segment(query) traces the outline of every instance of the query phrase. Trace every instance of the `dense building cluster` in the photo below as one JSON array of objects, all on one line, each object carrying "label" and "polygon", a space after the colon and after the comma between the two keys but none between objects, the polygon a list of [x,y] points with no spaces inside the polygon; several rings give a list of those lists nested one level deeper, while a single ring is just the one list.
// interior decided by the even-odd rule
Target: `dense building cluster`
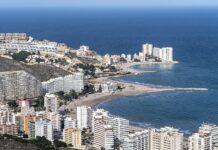
[{"label": "dense building cluster", "polygon": [[0,50],[3,50],[7,52],[18,52],[22,51],[33,52],[43,51],[41,52],[57,52],[57,43],[52,42],[36,43],[37,42],[33,43],[33,42],[31,43],[6,43],[0,44]]},{"label": "dense building cluster", "polygon": [[167,47],[161,48],[153,47],[153,45],[151,44],[143,44],[142,48],[142,52],[139,54],[140,58],[140,59],[142,62],[147,61],[145,60],[152,61],[154,58],[156,61],[171,62],[173,61],[173,48],[171,47]]},{"label": "dense building cluster", "polygon": [[[106,72],[111,73],[112,71],[117,72],[115,66],[122,63],[138,61],[144,62],[148,61],[157,62],[173,62],[173,48],[169,47],[163,48],[159,48],[155,47],[151,44],[143,44],[141,53],[132,55],[131,54],[111,55],[107,54],[103,57],[99,55],[94,51],[90,50],[88,46],[83,45],[77,50],[72,49],[63,44],[47,41],[34,41],[28,38],[26,34],[18,33],[8,34],[0,34],[0,54],[15,53],[22,51],[32,52],[25,60],[25,63],[47,63],[63,68],[68,71],[72,69],[72,74],[61,77],[54,78],[43,82],[38,81],[34,76],[24,71],[0,72],[0,100],[16,100],[19,105],[18,112],[10,109],[8,105],[0,105],[0,134],[6,134],[27,137],[34,140],[37,136],[44,137],[52,142],[57,139],[62,141],[76,149],[85,149],[84,144],[96,149],[115,150],[113,149],[128,150],[213,150],[218,144],[218,128],[216,125],[204,124],[200,127],[198,132],[187,138],[177,129],[171,127],[142,129],[135,131],[131,131],[130,121],[124,118],[112,115],[107,111],[100,109],[93,110],[90,106],[80,106],[81,104],[72,102],[71,100],[65,101],[60,104],[61,98],[71,97],[66,94],[76,94],[74,95],[84,94],[84,97],[96,92],[103,94],[111,94],[123,88],[118,82],[108,81],[91,82],[85,86],[84,78],[89,79],[90,73],[84,77],[85,71],[89,73],[91,61],[97,61],[97,65],[93,67],[94,74],[99,71],[99,74]],[[32,104],[32,98],[43,95],[41,93],[45,94],[43,99],[42,109],[36,111]],[[85,66],[76,68],[75,62]],[[84,59],[88,64],[83,64]],[[39,54],[45,51],[44,55]],[[60,106],[65,109],[60,110]],[[70,108],[71,104],[75,106]],[[73,109],[76,108],[76,113]]]},{"label": "dense building cluster", "polygon": [[0,72],[0,100],[16,100],[20,98],[27,97],[36,97],[40,95],[41,95],[41,82],[35,78],[35,77],[28,73],[24,71],[12,71],[8,72]]},{"label": "dense building cluster", "polygon": [[[45,111],[34,111],[30,105],[31,99],[21,99],[18,101],[21,112],[14,112],[5,105],[1,105],[0,110],[0,134],[5,134],[16,135],[23,134],[27,135],[29,139],[33,139],[39,136],[43,136],[52,142],[55,138],[61,140],[77,149],[86,149],[82,142],[83,136],[82,131],[86,131],[87,129],[91,129],[93,136],[93,140],[90,141],[91,145],[97,149],[114,150],[116,146],[124,150],[215,150],[218,145],[218,126],[211,124],[203,124],[199,129],[197,133],[193,133],[191,136],[187,137],[177,129],[171,127],[142,129],[135,131],[130,129],[130,125],[129,120],[109,114],[109,112],[102,109],[98,109],[94,110],[86,106],[81,106],[77,107],[76,118],[73,119],[71,116],[61,116],[59,113],[59,98],[53,94],[49,94],[47,93],[44,98]],[[61,120],[63,120],[64,126],[61,126]]]},{"label": "dense building cluster", "polygon": [[106,54],[102,59],[102,64],[107,65],[117,64],[121,63],[138,61],[143,62],[157,62],[170,63],[174,62],[173,57],[173,48],[171,47],[165,47],[161,48],[155,47],[151,44],[143,44],[142,47],[142,51],[137,54],[136,53],[132,55],[130,54],[112,55]]}]

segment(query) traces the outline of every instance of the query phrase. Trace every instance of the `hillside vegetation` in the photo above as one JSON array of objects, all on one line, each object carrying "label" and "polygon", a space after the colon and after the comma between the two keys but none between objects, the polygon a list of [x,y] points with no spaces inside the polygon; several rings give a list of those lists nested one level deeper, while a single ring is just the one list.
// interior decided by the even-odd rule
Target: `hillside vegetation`
[{"label": "hillside vegetation", "polygon": [[54,67],[56,66],[42,64],[30,65],[25,64],[17,61],[1,57],[0,58],[0,72],[9,71],[14,71],[23,70],[31,74],[41,81],[46,81],[52,78],[54,78],[67,75],[70,74],[70,73],[60,68]]}]

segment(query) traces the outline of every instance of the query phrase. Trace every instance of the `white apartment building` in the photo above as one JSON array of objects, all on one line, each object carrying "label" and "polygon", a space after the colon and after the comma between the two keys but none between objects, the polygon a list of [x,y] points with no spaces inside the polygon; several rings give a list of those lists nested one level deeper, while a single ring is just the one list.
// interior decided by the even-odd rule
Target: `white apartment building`
[{"label": "white apartment building", "polygon": [[111,65],[113,62],[113,61],[109,54],[105,54],[107,55],[104,55],[103,60],[103,64],[107,65]]},{"label": "white apartment building", "polygon": [[142,49],[142,50],[144,57],[147,56],[148,56],[152,55],[153,51],[153,45],[151,44],[143,44]]},{"label": "white apartment building", "polygon": [[104,145],[102,146],[106,149],[104,150],[114,150],[113,145],[114,147],[114,139],[115,139],[113,130],[112,126],[108,125],[105,125],[104,128],[103,133],[103,137],[102,138],[104,141]]},{"label": "white apartment building", "polygon": [[55,42],[43,41],[35,41],[31,42],[25,42],[17,43],[19,42],[15,43],[0,43],[0,50],[5,50],[9,52],[18,52],[22,51],[33,52],[39,52],[37,51],[44,52],[57,52],[57,45],[59,45]]},{"label": "white apartment building", "polygon": [[139,57],[136,53],[133,55],[133,59],[139,59]]},{"label": "white apartment building", "polygon": [[131,61],[132,59],[132,55],[130,54],[128,54],[126,58],[128,60],[126,61]]},{"label": "white apartment building", "polygon": [[129,132],[129,120],[123,118],[117,117],[109,117],[108,124],[112,126],[115,138],[117,138],[122,141],[128,136]]},{"label": "white apartment building", "polygon": [[172,62],[173,60],[173,48],[171,47],[167,47],[161,48],[155,47],[154,48],[152,44],[143,44],[142,48],[142,52],[140,53],[139,54],[140,59],[143,63],[146,59],[146,57],[150,56],[158,59],[161,61],[168,62]]},{"label": "white apartment building", "polygon": [[105,150],[113,150],[114,140],[115,139],[113,129],[111,125],[106,125],[104,116],[95,116],[94,119],[94,145],[99,148],[105,148]]},{"label": "white apartment building", "polygon": [[58,97],[56,95],[48,93],[46,93],[46,95],[44,97],[44,107],[45,107],[47,112],[57,112],[59,107]]},{"label": "white apartment building", "polygon": [[81,45],[79,50],[85,51],[89,51],[89,46],[82,45],[82,47]]},{"label": "white apartment building", "polygon": [[207,133],[211,135],[212,139],[212,146],[215,147],[215,146],[218,147],[218,126],[217,126],[214,124],[203,124],[199,127],[199,131],[197,132],[202,133]]},{"label": "white apartment building", "polygon": [[104,137],[105,131],[105,125],[107,125],[108,121],[109,113],[106,111],[102,109],[97,109],[97,110],[93,112],[92,125],[92,130],[94,134],[94,145],[95,145],[100,148],[105,146],[105,141],[103,137]]},{"label": "white apartment building", "polygon": [[92,125],[92,111],[91,107],[83,106],[79,106],[81,107],[77,107],[77,127],[82,130],[84,128],[90,128]]},{"label": "white apartment building", "polygon": [[14,114],[15,115],[13,111],[9,110],[8,106],[4,105],[0,105],[0,124],[15,124],[14,118]]},{"label": "white apartment building", "polygon": [[60,77],[48,80],[49,81],[43,82],[42,81],[42,86],[45,91],[49,93],[53,93],[61,91],[68,92],[70,92],[70,90],[75,90],[77,92],[82,92],[82,91],[84,88],[84,77],[83,73],[73,73],[75,74],[64,76],[65,77]]},{"label": "white apartment building", "polygon": [[189,137],[189,138],[188,144],[189,150],[213,150],[212,147],[212,138],[210,134],[206,133],[194,133],[193,135]]},{"label": "white apartment building", "polygon": [[84,88],[84,74],[79,72],[77,73],[72,74],[74,75],[69,75],[64,77],[64,91],[66,92],[70,92],[71,89],[72,91],[72,89],[76,91],[77,92],[82,92],[82,91]]},{"label": "white apartment building", "polygon": [[45,120],[38,120],[40,121],[36,121],[35,124],[35,137],[39,136],[42,137],[42,136],[47,137],[45,138],[51,141],[53,140],[53,129],[51,121]]},{"label": "white apartment building", "polygon": [[118,86],[117,85],[117,84],[110,82],[105,82],[101,84],[100,85],[102,89],[102,93],[112,93],[116,91]]},{"label": "white apartment building", "polygon": [[217,137],[218,133],[217,126],[213,124],[202,124],[199,128],[198,133],[194,133],[193,135],[189,137],[188,144],[190,150],[213,150],[213,146],[214,148],[217,144]]},{"label": "white apartment building", "polygon": [[92,119],[92,130],[94,133],[95,129],[95,124],[96,118],[98,118],[97,121],[99,118],[100,117],[101,118],[105,125],[106,123],[107,125],[109,118],[108,120],[109,116],[109,112],[104,110],[105,109],[98,109],[94,111],[93,110]]},{"label": "white apartment building", "polygon": [[134,133],[127,135],[129,136],[125,138],[124,141],[123,146],[122,146],[124,150],[150,150],[149,147],[149,130],[145,130],[138,132]]},{"label": "white apartment building", "polygon": [[173,48],[171,47],[165,47],[167,48],[162,48],[160,52],[161,53],[162,52],[162,54],[160,54],[160,56],[163,55],[161,56],[163,57],[160,57],[162,61],[172,62],[173,60]]},{"label": "white apartment building", "polygon": [[150,143],[149,141],[150,149],[151,150],[183,150],[183,133],[180,133],[178,129],[176,129],[169,127],[164,127],[166,128],[156,129],[152,129],[149,131]]},{"label": "white apartment building", "polygon": [[53,131],[60,131],[61,129],[61,118],[60,114],[53,112],[47,112],[47,119],[51,121],[53,129]]},{"label": "white apartment building", "polygon": [[30,39],[29,38],[26,33],[0,33],[0,42],[6,43],[13,42],[26,42]]},{"label": "white apartment building", "polygon": [[122,59],[123,58],[126,58],[126,54],[122,53],[124,54],[121,54]]},{"label": "white apartment building", "polygon": [[42,87],[41,82],[33,76],[30,74],[24,71],[9,71],[7,72],[0,72],[0,100],[15,100],[23,98],[31,98],[36,97],[41,95]]},{"label": "white apartment building", "polygon": [[64,120],[64,128],[76,128],[77,127],[77,123],[76,119],[72,119],[71,117],[66,117]]},{"label": "white apartment building", "polygon": [[153,54],[153,56],[161,59],[162,57],[162,49],[157,47],[154,47],[153,50],[152,56]]}]

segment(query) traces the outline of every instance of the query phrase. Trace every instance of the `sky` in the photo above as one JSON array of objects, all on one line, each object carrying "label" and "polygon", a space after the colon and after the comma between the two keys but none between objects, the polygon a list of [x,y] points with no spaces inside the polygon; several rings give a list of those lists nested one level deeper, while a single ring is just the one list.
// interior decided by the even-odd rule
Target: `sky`
[{"label": "sky", "polygon": [[0,7],[60,7],[58,6],[63,7],[68,6],[66,7],[81,6],[131,6],[180,6],[218,6],[218,0],[0,0]]}]

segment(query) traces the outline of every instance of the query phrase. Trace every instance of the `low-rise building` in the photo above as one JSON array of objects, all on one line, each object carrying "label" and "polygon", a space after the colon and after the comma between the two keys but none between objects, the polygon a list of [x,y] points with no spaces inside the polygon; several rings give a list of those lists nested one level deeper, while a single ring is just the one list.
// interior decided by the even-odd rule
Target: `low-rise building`
[{"label": "low-rise building", "polygon": [[0,33],[0,42],[4,43],[19,42],[26,42],[30,39],[29,38],[26,33]]}]

